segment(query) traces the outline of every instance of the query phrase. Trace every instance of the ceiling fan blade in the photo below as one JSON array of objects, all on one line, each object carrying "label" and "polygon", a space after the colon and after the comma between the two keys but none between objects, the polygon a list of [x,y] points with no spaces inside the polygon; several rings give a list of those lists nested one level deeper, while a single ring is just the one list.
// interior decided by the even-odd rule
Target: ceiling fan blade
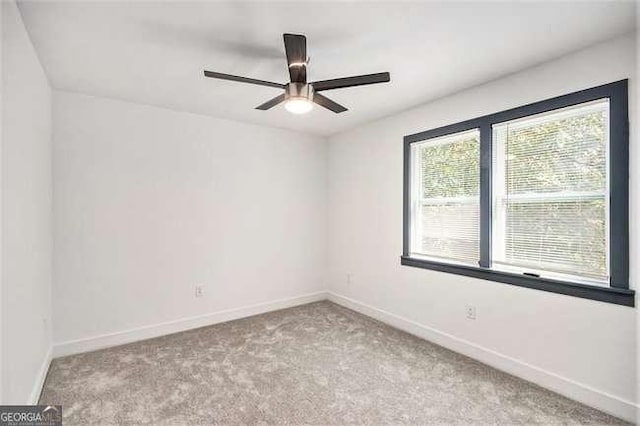
[{"label": "ceiling fan blade", "polygon": [[277,83],[261,80],[227,74],[209,71],[205,70],[203,74],[207,77],[226,80],[235,81],[239,82],[259,85],[272,87],[279,88],[284,88],[284,84]]},{"label": "ceiling fan blade", "polygon": [[285,95],[284,93],[262,104],[255,108],[255,109],[260,110],[267,110],[277,105],[285,100]]},{"label": "ceiling fan blade", "polygon": [[313,102],[326,108],[336,113],[339,113],[347,111],[347,108],[316,92],[313,97]]},{"label": "ceiling fan blade", "polygon": [[387,71],[382,73],[379,73],[349,77],[327,80],[319,81],[311,83],[316,92],[326,90],[330,90],[365,85],[389,82],[390,80],[390,75]]},{"label": "ceiling fan blade", "polygon": [[283,34],[284,41],[287,60],[291,82],[296,83],[307,83],[307,78],[306,71],[307,57],[306,38],[304,35],[288,34]]}]

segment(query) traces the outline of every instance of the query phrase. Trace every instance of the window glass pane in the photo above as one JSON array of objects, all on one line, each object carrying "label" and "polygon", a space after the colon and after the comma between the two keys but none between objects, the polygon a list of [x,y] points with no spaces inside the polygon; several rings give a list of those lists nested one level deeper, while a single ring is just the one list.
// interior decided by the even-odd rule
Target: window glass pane
[{"label": "window glass pane", "polygon": [[479,132],[468,132],[462,134],[451,136],[444,139],[434,140],[431,145],[424,144],[421,152],[422,160],[421,168],[422,172],[423,198],[446,197],[479,196]]},{"label": "window glass pane", "polygon": [[412,149],[414,165],[416,171],[413,197],[414,213],[412,240],[412,253],[429,257],[477,266],[479,257],[479,131],[473,130],[428,140],[414,145]]},{"label": "window glass pane", "polygon": [[572,273],[595,279],[606,278],[605,200],[601,199],[549,202],[536,202],[528,203],[506,202],[506,217],[505,262],[529,267],[538,270]]},{"label": "window glass pane", "polygon": [[494,203],[493,216],[493,261],[496,266],[504,266],[537,273],[542,276],[575,277],[606,283],[608,276],[608,101],[604,100],[580,105],[493,126],[494,155],[493,188]]},{"label": "window glass pane", "polygon": [[479,209],[478,198],[475,202],[432,204],[424,203],[422,210],[422,223],[421,254],[453,260],[477,266],[479,258]]}]

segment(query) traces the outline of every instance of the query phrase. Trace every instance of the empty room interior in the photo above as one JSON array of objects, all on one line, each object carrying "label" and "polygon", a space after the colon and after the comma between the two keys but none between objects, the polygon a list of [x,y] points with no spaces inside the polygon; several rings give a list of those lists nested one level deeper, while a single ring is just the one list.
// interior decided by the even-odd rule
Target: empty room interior
[{"label": "empty room interior", "polygon": [[301,1],[0,1],[0,65],[0,425],[393,425],[566,425],[640,424],[640,319],[637,296],[640,268],[639,4],[635,1]]}]

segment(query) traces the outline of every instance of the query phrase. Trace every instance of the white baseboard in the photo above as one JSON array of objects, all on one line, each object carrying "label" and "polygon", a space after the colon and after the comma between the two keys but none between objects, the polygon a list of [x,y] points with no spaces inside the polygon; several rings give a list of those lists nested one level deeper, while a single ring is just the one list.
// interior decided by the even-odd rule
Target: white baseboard
[{"label": "white baseboard", "polygon": [[38,402],[49,368],[52,358],[52,348],[50,347],[47,352],[44,358],[41,366],[35,381],[31,394],[27,403],[29,405],[36,405]]},{"label": "white baseboard", "polygon": [[58,357],[97,350],[170,334],[251,316],[259,314],[327,299],[327,293],[323,291],[314,293],[237,308],[220,311],[199,316],[190,317],[168,322],[146,326],[128,330],[54,344],[53,351],[53,356]]},{"label": "white baseboard", "polygon": [[470,357],[498,369],[546,388],[579,402],[631,422],[636,422],[636,411],[640,409],[639,405],[581,383],[572,380],[465,340],[449,334],[418,323],[411,320],[344,296],[328,291],[328,300],[373,318],[421,338]]}]

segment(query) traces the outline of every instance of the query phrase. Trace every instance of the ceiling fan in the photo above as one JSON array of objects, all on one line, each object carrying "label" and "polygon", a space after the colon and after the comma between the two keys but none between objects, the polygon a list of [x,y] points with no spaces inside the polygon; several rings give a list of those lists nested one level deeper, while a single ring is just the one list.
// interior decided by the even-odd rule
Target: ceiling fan
[{"label": "ceiling fan", "polygon": [[388,82],[390,81],[390,74],[387,72],[326,80],[307,83],[307,67],[310,60],[307,56],[306,39],[305,35],[289,34],[283,34],[290,79],[289,83],[283,84],[205,70],[203,74],[207,77],[285,89],[283,93],[255,108],[259,110],[267,110],[285,101],[285,108],[292,113],[301,114],[309,112],[312,108],[314,103],[326,108],[336,113],[347,111],[345,107],[329,99],[318,92],[343,88]]}]

